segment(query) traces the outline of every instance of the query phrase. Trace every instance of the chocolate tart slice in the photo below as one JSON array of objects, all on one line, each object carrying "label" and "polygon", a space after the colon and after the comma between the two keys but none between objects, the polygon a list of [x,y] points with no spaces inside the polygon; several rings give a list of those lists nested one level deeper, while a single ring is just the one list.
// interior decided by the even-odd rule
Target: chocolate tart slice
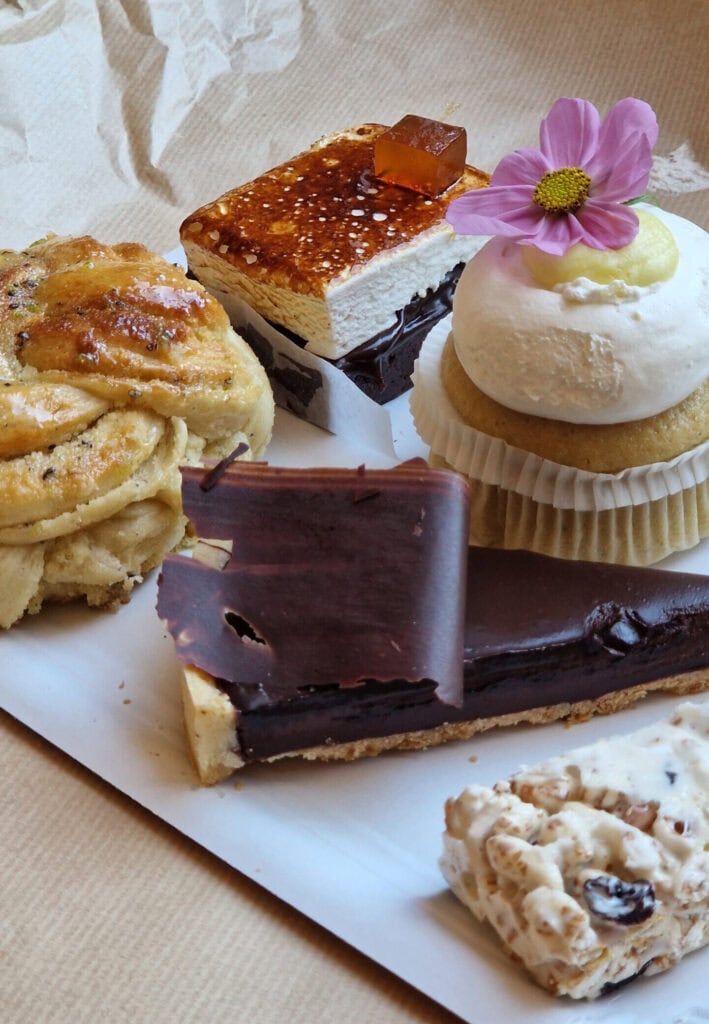
[{"label": "chocolate tart slice", "polygon": [[467,490],[463,477],[416,460],[392,470],[284,470],[257,464],[231,466],[211,489],[201,470],[183,470],[183,505],[201,540],[192,559],[170,554],[160,579],[158,609],[173,636],[184,671],[183,699],[189,745],[202,782],[212,783],[248,763],[298,755],[312,759],[353,759],[393,748],[417,749],[503,725],[546,722],[615,711],[656,689],[689,694],[709,686],[709,578],[698,575],[556,559],[527,552],[466,547]]}]

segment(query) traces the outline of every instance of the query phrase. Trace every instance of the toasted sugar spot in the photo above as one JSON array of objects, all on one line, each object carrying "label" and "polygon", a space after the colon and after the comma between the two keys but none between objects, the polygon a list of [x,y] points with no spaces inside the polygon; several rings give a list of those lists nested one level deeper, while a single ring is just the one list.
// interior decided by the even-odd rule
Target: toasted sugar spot
[{"label": "toasted sugar spot", "polygon": [[192,222],[187,229],[189,233],[195,234],[203,230],[203,226],[201,222]]}]

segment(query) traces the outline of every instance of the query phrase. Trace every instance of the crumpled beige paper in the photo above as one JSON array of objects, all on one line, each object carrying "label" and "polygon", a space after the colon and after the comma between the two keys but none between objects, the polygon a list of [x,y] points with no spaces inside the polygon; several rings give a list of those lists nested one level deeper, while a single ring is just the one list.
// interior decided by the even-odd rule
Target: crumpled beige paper
[{"label": "crumpled beige paper", "polygon": [[[621,97],[635,94],[654,105],[661,125],[656,164],[666,206],[709,227],[709,79],[706,60],[709,14],[708,0],[567,0],[562,4],[532,0],[416,0],[387,4],[358,0],[0,0],[0,247],[22,247],[46,232],[91,233],[108,242],[132,239],[164,252],[176,247],[180,220],[199,206],[307,147],[321,135],[367,120],[391,123],[409,111],[467,126],[470,161],[489,171],[508,150],[537,143],[538,123],[559,95],[583,96],[604,110]],[[292,1020],[346,1024],[440,1024],[453,1016],[254,885],[6,719],[4,731],[0,845],[5,870],[0,937],[0,1005],[3,1024],[86,1022],[257,1021],[266,1024]],[[470,957],[471,1014],[476,1017],[475,958]]]},{"label": "crumpled beige paper", "polygon": [[366,120],[392,123],[409,111],[467,126],[470,161],[489,171],[508,150],[536,143],[539,122],[559,95],[578,95],[593,100],[602,112],[623,95],[638,95],[655,106],[661,125],[654,185],[663,204],[709,227],[709,146],[706,41],[709,31],[709,5],[703,0],[606,4],[605,0],[568,0],[563,6],[511,0],[412,0],[407,6],[298,0],[15,0],[0,5],[0,247],[22,247],[49,230],[59,233],[91,232],[107,242],[130,238],[162,251],[175,247],[179,222],[194,208],[302,150],[321,135]]}]

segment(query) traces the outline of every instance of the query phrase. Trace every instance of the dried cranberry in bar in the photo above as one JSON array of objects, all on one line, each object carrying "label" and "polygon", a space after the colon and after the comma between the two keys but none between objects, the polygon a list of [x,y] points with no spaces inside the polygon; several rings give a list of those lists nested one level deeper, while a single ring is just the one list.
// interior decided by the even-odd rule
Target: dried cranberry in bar
[{"label": "dried cranberry in bar", "polygon": [[391,184],[399,185],[430,196],[437,196],[460,178],[464,171],[467,149],[467,138],[465,129],[415,115],[407,115],[375,140],[374,148],[375,174],[377,178]]}]

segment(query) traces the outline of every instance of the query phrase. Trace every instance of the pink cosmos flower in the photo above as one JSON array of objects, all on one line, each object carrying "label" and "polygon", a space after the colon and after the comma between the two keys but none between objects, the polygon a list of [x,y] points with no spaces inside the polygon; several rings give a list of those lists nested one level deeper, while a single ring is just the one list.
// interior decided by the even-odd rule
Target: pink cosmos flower
[{"label": "pink cosmos flower", "polygon": [[632,242],[638,231],[638,216],[623,203],[644,193],[652,164],[652,151],[659,131],[653,109],[644,102],[630,97],[616,103],[601,124],[599,113],[589,101],[564,98],[557,100],[540,127],[540,148],[519,149],[502,159],[492,175],[489,187],[465,193],[450,204],[446,218],[458,234],[507,236],[524,245],[532,245],[550,254],[561,255],[578,241],[596,249],[618,249]]}]

